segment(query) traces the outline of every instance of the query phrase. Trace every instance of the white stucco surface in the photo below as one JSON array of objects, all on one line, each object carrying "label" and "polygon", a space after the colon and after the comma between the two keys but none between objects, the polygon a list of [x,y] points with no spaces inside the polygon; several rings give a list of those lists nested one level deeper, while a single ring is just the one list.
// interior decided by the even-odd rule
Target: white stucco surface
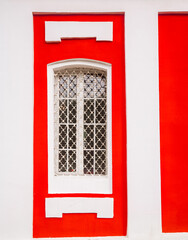
[{"label": "white stucco surface", "polygon": [[[28,240],[32,239],[33,169],[33,21],[32,12],[125,12],[125,34],[126,58],[127,131],[128,189],[128,240],[161,240],[160,172],[159,129],[158,56],[158,11],[188,11],[188,0],[118,0],[114,1],[98,0],[93,1],[89,0],[52,0],[0,0],[0,147],[0,239],[4,240],[11,239]],[[187,234],[163,234],[162,239],[188,239]]]}]

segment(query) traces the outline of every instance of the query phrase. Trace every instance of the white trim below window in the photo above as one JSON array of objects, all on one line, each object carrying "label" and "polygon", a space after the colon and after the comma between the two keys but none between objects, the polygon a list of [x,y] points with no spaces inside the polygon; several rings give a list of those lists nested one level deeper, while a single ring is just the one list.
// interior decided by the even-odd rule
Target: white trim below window
[{"label": "white trim below window", "polygon": [[46,218],[62,218],[64,213],[97,213],[97,218],[113,218],[114,215],[113,210],[113,198],[81,198],[75,197],[77,198],[46,198],[45,201],[45,210]]}]

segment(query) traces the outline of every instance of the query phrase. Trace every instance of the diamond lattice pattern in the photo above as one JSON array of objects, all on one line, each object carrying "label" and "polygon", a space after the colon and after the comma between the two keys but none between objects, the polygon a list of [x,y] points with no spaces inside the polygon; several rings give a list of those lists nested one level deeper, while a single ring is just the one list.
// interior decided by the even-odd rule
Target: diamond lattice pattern
[{"label": "diamond lattice pattern", "polygon": [[[74,69],[66,69],[57,73],[56,74],[58,81],[57,80],[58,88],[58,92],[56,97],[55,105],[59,104],[57,113],[55,111],[55,120],[58,113],[58,125],[55,129],[55,136],[58,131],[58,160],[57,167],[59,175],[60,174],[89,175],[89,176],[98,175],[107,175],[107,162],[106,157],[107,137],[106,133],[107,127],[106,88],[106,72],[102,71],[84,68],[83,69],[78,68]],[[79,139],[77,132],[78,111],[82,111],[78,108],[78,102],[77,87],[78,81],[83,81],[82,97],[83,107],[82,112],[83,116],[83,122],[81,127],[83,128],[83,139]],[[78,145],[82,140],[83,146],[83,157],[82,161],[78,161],[77,153]]]},{"label": "diamond lattice pattern", "polygon": [[58,163],[58,173],[76,173],[76,169],[77,165],[76,160],[76,141],[77,135],[76,137],[77,129],[77,97],[76,99],[77,91],[77,74],[73,71],[66,70],[58,74],[58,87],[59,113],[58,125],[59,135],[59,141],[58,148],[59,146]]},{"label": "diamond lattice pattern", "polygon": [[106,109],[106,74],[102,72],[96,71],[90,71],[84,73],[84,174],[97,175],[107,175],[106,152]]}]

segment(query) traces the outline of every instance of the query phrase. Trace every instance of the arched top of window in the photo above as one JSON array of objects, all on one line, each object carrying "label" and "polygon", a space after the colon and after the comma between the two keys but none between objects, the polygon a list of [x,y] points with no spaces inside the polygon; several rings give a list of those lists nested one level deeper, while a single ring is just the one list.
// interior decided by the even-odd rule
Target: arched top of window
[{"label": "arched top of window", "polygon": [[65,67],[69,68],[76,67],[90,67],[96,69],[106,70],[110,71],[111,67],[111,64],[109,63],[96,60],[80,58],[75,58],[77,59],[68,59],[51,63],[50,63],[46,66],[50,67],[56,71],[61,69]]}]

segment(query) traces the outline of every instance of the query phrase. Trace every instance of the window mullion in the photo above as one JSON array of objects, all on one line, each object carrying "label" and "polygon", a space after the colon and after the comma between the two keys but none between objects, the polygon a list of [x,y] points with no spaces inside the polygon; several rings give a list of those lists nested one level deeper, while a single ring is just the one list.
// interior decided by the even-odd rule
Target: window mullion
[{"label": "window mullion", "polygon": [[69,91],[70,79],[70,75],[67,79],[67,151],[66,149],[67,155],[67,159],[66,172],[70,172],[68,171],[69,159],[69,149],[70,151],[69,142],[69,133],[70,129],[69,114],[69,106],[70,102],[69,95]]},{"label": "window mullion", "polygon": [[79,175],[83,175],[83,137],[84,139],[83,132],[83,111],[84,93],[84,76],[82,72],[81,71],[78,75],[77,82],[77,153],[76,157],[77,161],[77,171]]},{"label": "window mullion", "polygon": [[59,173],[58,172],[58,168],[59,154],[59,76],[57,75],[55,75],[54,88],[54,119],[54,127],[55,131],[54,140],[54,151],[55,167],[55,174]]},{"label": "window mullion", "polygon": [[93,88],[94,92],[94,144],[93,148],[94,152],[93,165],[93,173],[95,176],[95,154],[96,156],[95,152],[96,154],[95,149],[95,144],[96,146],[95,141],[96,127],[96,78],[94,81],[94,90]]}]

